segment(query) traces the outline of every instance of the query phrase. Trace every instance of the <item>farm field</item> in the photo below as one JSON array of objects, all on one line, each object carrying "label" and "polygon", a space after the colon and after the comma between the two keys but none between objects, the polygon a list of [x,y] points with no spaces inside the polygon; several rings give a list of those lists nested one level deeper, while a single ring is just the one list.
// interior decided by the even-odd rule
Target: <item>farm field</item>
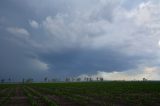
[{"label": "farm field", "polygon": [[47,83],[43,83],[21,84],[1,84],[0,87],[0,106],[160,106],[160,82],[156,81],[137,82],[131,81],[130,82],[126,81],[111,81],[109,82],[75,82]]}]

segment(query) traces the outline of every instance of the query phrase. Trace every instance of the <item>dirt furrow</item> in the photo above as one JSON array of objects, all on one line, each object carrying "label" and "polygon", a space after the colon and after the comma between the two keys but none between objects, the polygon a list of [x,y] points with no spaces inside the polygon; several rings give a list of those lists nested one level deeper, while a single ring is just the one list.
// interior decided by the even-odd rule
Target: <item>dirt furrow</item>
[{"label": "dirt furrow", "polygon": [[27,97],[25,96],[23,91],[21,87],[16,87],[14,93],[15,93],[13,97],[10,97],[10,101],[9,102],[6,106],[31,106],[28,101]]},{"label": "dirt furrow", "polygon": [[80,104],[76,103],[75,103],[72,101],[67,100],[63,97],[61,96],[51,95],[47,95],[48,98],[54,101],[60,106],[80,106]]}]

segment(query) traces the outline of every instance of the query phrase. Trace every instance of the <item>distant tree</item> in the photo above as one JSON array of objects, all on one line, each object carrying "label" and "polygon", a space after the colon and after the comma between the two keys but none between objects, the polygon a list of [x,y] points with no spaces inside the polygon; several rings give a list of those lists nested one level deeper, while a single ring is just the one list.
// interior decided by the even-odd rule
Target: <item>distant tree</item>
[{"label": "distant tree", "polygon": [[25,79],[23,77],[22,82],[23,83],[25,83]]},{"label": "distant tree", "polygon": [[98,81],[99,79],[97,76],[96,80]]},{"label": "distant tree", "polygon": [[73,81],[74,83],[75,79],[74,77],[70,78],[72,79],[72,83]]},{"label": "distant tree", "polygon": [[92,81],[92,78],[90,76],[89,81]]},{"label": "distant tree", "polygon": [[1,79],[1,83],[4,83],[5,81],[5,79]]},{"label": "distant tree", "polygon": [[81,80],[81,78],[77,78],[77,82],[80,82]]},{"label": "distant tree", "polygon": [[89,81],[89,78],[87,76],[86,80]]},{"label": "distant tree", "polygon": [[141,79],[144,81],[147,81],[147,79],[145,78]]},{"label": "distant tree", "polygon": [[103,78],[100,78],[100,81],[103,81]]},{"label": "distant tree", "polygon": [[10,83],[11,82],[11,78],[8,78],[8,82]]},{"label": "distant tree", "polygon": [[57,82],[58,81],[55,77],[54,79],[53,77],[52,82]]},{"label": "distant tree", "polygon": [[70,78],[66,78],[65,80],[66,82],[70,82]]},{"label": "distant tree", "polygon": [[29,79],[28,80],[27,78],[26,83],[33,83],[34,80],[31,78]]},{"label": "distant tree", "polygon": [[44,82],[47,82],[48,80],[48,78],[46,76],[44,79]]}]

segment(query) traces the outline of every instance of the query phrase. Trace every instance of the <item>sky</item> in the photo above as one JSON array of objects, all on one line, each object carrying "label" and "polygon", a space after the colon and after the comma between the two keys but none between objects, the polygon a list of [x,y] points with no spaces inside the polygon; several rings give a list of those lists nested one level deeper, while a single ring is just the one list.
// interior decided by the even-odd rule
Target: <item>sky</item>
[{"label": "sky", "polygon": [[160,80],[160,0],[1,0],[0,3],[0,78],[10,78],[16,81],[19,81],[23,78],[33,78],[38,81],[42,80],[46,77],[63,79],[67,77],[78,77],[82,78],[86,77],[90,77],[94,78],[98,77],[102,77],[106,80],[140,80],[145,77],[150,80]]}]

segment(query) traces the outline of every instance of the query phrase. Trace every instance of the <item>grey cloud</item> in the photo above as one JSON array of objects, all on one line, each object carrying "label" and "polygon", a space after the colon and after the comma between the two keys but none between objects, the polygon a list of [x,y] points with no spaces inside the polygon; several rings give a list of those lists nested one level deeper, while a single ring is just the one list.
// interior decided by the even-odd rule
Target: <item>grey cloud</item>
[{"label": "grey cloud", "polygon": [[118,51],[111,50],[113,49],[103,50],[93,50],[76,49],[78,50],[75,49],[71,50],[67,50],[59,53],[54,53],[40,54],[40,59],[48,64],[53,72],[57,72],[56,74],[60,76],[73,76],[78,75],[83,73],[87,73],[89,74],[94,73],[98,70],[104,70],[109,72],[116,71],[122,71],[130,69],[130,67],[135,68],[137,67],[137,63],[138,64],[141,57],[133,57],[122,54],[117,50]]},{"label": "grey cloud", "polygon": [[30,20],[29,23],[31,26],[31,27],[36,28],[36,29],[40,27],[38,22],[37,22],[34,20]]},{"label": "grey cloud", "polygon": [[5,29],[12,34],[14,34],[16,36],[21,36],[24,37],[22,36],[28,37],[30,35],[28,31],[27,30],[23,28],[13,27],[8,27],[10,28]]},{"label": "grey cloud", "polygon": [[12,38],[13,37],[8,36],[6,36],[10,34],[1,30],[1,32],[3,32],[3,36],[0,36],[0,65],[0,78],[9,78],[9,77],[15,81],[21,81],[23,77],[24,78],[35,78],[33,79],[38,80],[42,79],[39,77],[44,77],[42,76],[47,74],[46,68],[45,70],[42,65],[46,65],[37,58],[32,58],[27,55],[33,52],[31,50],[29,47],[25,46],[20,43],[16,42],[19,41]]},{"label": "grey cloud", "polygon": [[[149,65],[151,66],[155,66],[159,63],[158,58],[159,51],[158,42],[159,41],[158,30],[155,30],[147,25],[155,25],[156,21],[152,20],[160,20],[156,18],[160,13],[156,10],[158,5],[151,2],[154,6],[153,10],[157,11],[155,15],[153,14],[145,23],[139,24],[141,20],[137,20],[137,15],[139,15],[140,7],[139,9],[140,4],[147,3],[148,1],[135,2],[130,10],[127,6],[132,5],[132,3],[124,0],[120,1],[102,0],[92,0],[80,1],[71,0],[67,1],[63,0],[58,1],[54,0],[41,1],[37,0],[32,1],[22,1],[14,0],[12,1],[2,1],[0,8],[0,17],[4,17],[6,21],[4,21],[0,30],[2,34],[0,37],[0,43],[1,51],[0,55],[2,59],[0,61],[0,69],[2,70],[0,75],[21,77],[25,76],[30,77],[34,76],[38,78],[43,77],[49,73],[50,73],[50,77],[58,75],[59,77],[80,75],[85,73],[89,74],[93,74],[97,72],[97,70],[102,70],[107,72],[132,70],[132,71],[141,65],[145,67]],[[18,34],[23,35],[29,35],[26,40],[18,37],[12,36],[13,32],[17,36]],[[10,28],[7,30],[11,33],[6,32],[6,28]],[[153,62],[148,65],[148,61]],[[33,21],[27,22],[30,20],[37,20]],[[35,76],[37,72],[39,76]],[[16,25],[16,28],[11,27]],[[152,13],[154,11],[147,11]]]}]

